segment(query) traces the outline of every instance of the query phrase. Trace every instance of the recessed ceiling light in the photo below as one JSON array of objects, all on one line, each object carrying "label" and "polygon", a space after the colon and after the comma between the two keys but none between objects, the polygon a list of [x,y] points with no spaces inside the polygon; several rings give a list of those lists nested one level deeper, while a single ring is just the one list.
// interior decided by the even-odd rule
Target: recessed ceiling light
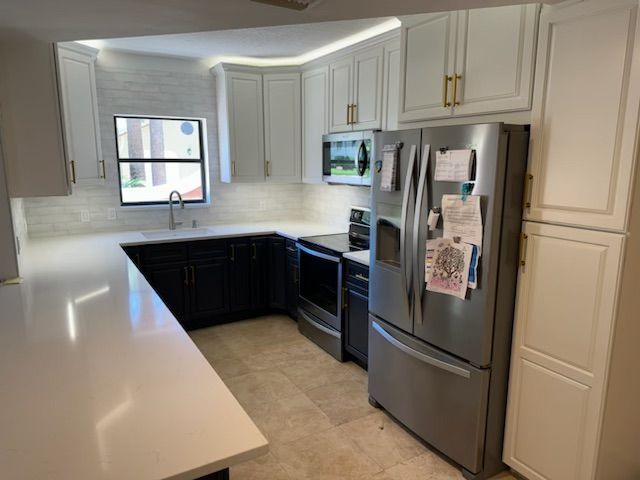
[{"label": "recessed ceiling light", "polygon": [[250,0],[257,3],[261,3],[279,7],[286,8],[299,11],[305,10],[309,7],[320,2],[322,0]]}]

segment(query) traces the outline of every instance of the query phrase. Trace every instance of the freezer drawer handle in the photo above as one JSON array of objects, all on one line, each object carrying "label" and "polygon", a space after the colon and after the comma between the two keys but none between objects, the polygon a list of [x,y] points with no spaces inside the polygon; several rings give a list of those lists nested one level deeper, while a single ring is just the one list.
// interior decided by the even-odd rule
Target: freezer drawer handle
[{"label": "freezer drawer handle", "polygon": [[336,338],[340,338],[340,334],[337,333],[328,328],[323,326],[319,324],[308,316],[304,311],[300,310],[299,311],[299,312],[302,316],[310,325],[323,332]]},{"label": "freezer drawer handle", "polygon": [[471,376],[471,372],[462,368],[455,366],[419,352],[405,345],[396,339],[382,328],[377,322],[372,322],[372,326],[385,340],[398,349],[422,362],[427,363],[433,366],[468,379]]}]

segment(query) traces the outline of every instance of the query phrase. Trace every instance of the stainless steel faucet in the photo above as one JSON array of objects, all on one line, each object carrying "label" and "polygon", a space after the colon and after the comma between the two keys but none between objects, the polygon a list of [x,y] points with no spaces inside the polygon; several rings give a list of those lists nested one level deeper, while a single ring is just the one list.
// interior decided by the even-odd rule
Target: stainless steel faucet
[{"label": "stainless steel faucet", "polygon": [[173,208],[173,203],[172,199],[175,193],[178,197],[180,206],[181,209],[185,209],[184,204],[181,194],[176,190],[170,192],[169,197],[169,230],[175,230],[177,225],[181,225],[183,222],[176,222],[174,217]]}]

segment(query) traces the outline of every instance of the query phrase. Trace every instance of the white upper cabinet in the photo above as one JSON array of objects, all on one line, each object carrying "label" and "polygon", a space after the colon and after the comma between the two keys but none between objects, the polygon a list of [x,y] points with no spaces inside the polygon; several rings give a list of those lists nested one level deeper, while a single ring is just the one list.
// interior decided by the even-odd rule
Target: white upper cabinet
[{"label": "white upper cabinet", "polygon": [[595,464],[615,311],[619,269],[624,235],[535,223],[525,222],[522,254],[525,263],[519,275],[503,459],[506,463],[531,480],[591,480],[595,478]]},{"label": "white upper cabinet", "polygon": [[629,0],[590,1],[554,8],[542,14],[532,121],[529,198],[530,206],[525,212],[526,219],[622,231],[626,228],[636,144],[640,90],[640,64],[637,21],[638,2]]},{"label": "white upper cabinet", "polygon": [[441,13],[414,16],[402,20],[401,37],[401,69],[399,121],[404,122],[446,117],[454,114],[450,103],[451,75],[455,66],[455,40],[458,12],[445,12]]},{"label": "white upper cabinet", "polygon": [[460,116],[494,113],[529,109],[531,105],[531,94],[533,79],[533,61],[536,44],[537,24],[539,9],[537,5],[529,4],[412,16],[402,19],[401,42],[402,54],[399,121],[406,122]]},{"label": "white upper cabinet", "polygon": [[331,63],[329,67],[329,82],[330,132],[341,132],[354,130],[377,129],[381,128],[382,122],[382,95],[383,51],[382,47],[374,47]]},{"label": "white upper cabinet", "polygon": [[455,115],[471,115],[493,112],[530,109],[531,97],[538,18],[538,6],[534,4],[477,9],[460,12],[458,18],[458,33],[454,87],[452,94]]},{"label": "white upper cabinet", "polygon": [[55,45],[32,39],[0,42],[0,105],[2,109],[0,120],[0,129],[10,197],[57,196],[70,194],[70,177],[64,143]]},{"label": "white upper cabinet", "polygon": [[304,72],[302,76],[302,138],[303,160],[303,183],[322,183],[323,168],[322,163],[322,136],[328,133],[329,115],[329,67],[325,66]]},{"label": "white upper cabinet", "polygon": [[383,51],[382,47],[376,47],[354,56],[354,82],[352,116],[353,129],[357,130],[372,129],[381,129],[382,107],[383,61]]},{"label": "white upper cabinet", "polygon": [[340,132],[352,130],[351,119],[351,109],[353,94],[353,57],[349,57],[330,64],[329,69],[329,76],[330,80],[329,84],[330,112],[330,132]]},{"label": "white upper cabinet", "polygon": [[65,139],[72,175],[76,182],[93,181],[105,178],[105,165],[102,159],[95,76],[95,62],[97,50],[81,45],[58,45],[58,55],[61,91],[65,132]]},{"label": "white upper cabinet", "polygon": [[218,129],[219,137],[221,181],[226,182],[264,182],[265,176],[263,102],[262,74],[245,71],[225,70],[225,66],[217,65],[216,70],[217,79],[216,83],[218,102]]},{"label": "white upper cabinet", "polygon": [[263,74],[264,102],[264,112],[266,180],[273,183],[300,182],[301,178],[301,106],[300,73],[283,73],[281,74]]},{"label": "white upper cabinet", "polygon": [[398,129],[398,118],[400,79],[400,44],[398,39],[389,43],[384,46],[384,57],[383,102],[383,123],[382,128],[385,130],[394,130]]}]

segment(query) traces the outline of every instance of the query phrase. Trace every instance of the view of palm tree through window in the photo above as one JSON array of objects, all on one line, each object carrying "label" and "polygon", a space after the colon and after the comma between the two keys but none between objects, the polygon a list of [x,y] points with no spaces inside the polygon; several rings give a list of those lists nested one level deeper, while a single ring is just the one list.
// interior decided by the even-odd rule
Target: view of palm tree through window
[{"label": "view of palm tree through window", "polygon": [[206,196],[204,179],[205,175],[201,120],[126,116],[115,116],[115,123],[122,204],[145,204],[166,203],[171,190],[178,190],[185,201],[203,202]]}]

